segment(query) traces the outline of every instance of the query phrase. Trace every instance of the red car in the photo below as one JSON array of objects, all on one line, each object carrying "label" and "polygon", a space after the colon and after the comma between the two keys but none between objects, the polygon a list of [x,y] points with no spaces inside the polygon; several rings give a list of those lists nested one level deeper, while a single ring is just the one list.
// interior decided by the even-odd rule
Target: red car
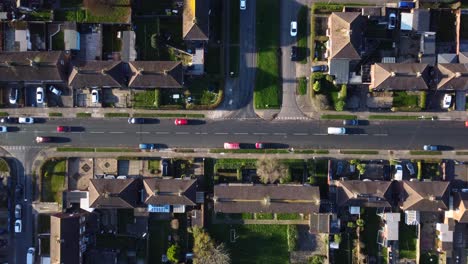
[{"label": "red car", "polygon": [[57,126],[57,127],[56,131],[59,132],[70,132],[71,128],[67,126]]},{"label": "red car", "polygon": [[468,127],[468,121],[465,121],[465,127]]},{"label": "red car", "polygon": [[42,137],[38,136],[37,138],[36,136],[36,143],[44,143],[51,142],[51,138],[49,137]]},{"label": "red car", "polygon": [[188,124],[188,120],[186,119],[175,119],[175,125],[186,125]]},{"label": "red car", "polygon": [[255,148],[258,149],[264,149],[265,148],[265,144],[261,142],[257,142],[256,144],[255,142]]},{"label": "red car", "polygon": [[240,149],[240,144],[238,143],[224,143],[224,149]]}]

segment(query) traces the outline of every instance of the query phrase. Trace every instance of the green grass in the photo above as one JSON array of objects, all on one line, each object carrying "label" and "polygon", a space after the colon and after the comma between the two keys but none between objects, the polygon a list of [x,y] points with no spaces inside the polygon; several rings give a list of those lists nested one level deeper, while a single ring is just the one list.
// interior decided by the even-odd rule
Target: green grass
[{"label": "green grass", "polygon": [[416,257],[417,235],[417,233],[416,226],[409,226],[401,222],[400,221],[399,230],[399,243],[400,255],[400,259],[406,258],[411,259],[415,259]]},{"label": "green grass", "polygon": [[66,159],[59,159],[55,160],[51,159],[46,161],[41,168],[41,173],[42,187],[41,185],[42,190],[41,201],[46,202],[56,202],[60,204],[62,203],[62,191],[68,188],[65,186],[66,168]]},{"label": "green grass", "polygon": [[315,153],[318,154],[329,154],[329,150],[316,150]]},{"label": "green grass", "polygon": [[[151,44],[151,35],[159,33],[159,19],[138,18],[133,20],[133,24],[136,26],[135,33],[136,31],[136,38],[135,42],[137,47],[135,47],[138,52],[138,60],[155,60],[159,59],[159,50],[152,47]],[[147,1],[142,1],[140,2],[147,2]],[[149,3],[154,1],[148,1]]]},{"label": "green grass", "polygon": [[416,150],[414,151],[410,151],[410,155],[442,155],[442,151],[426,151],[420,150],[422,151]]},{"label": "green grass", "polygon": [[256,3],[256,20],[257,59],[257,68],[256,81],[254,91],[254,106],[258,109],[276,109],[280,107],[281,103],[281,86],[279,80],[279,57],[277,51],[279,47],[279,30],[271,30],[279,27],[279,0],[258,0]]},{"label": "green grass", "polygon": [[[214,239],[218,242],[223,242],[229,251],[231,258],[233,264],[240,263],[246,264],[267,263],[284,264],[289,263],[289,258],[287,238],[287,225],[211,225],[209,231]],[[235,230],[237,238],[235,242],[231,242],[230,235],[230,230]]]},{"label": "green grass", "polygon": [[157,117],[164,118],[205,118],[205,115],[203,114],[192,114],[172,113],[156,113],[152,114],[142,113],[136,113],[132,115],[134,116],[132,117],[143,117],[150,118],[154,117],[155,118]]},{"label": "green grass", "polygon": [[9,172],[10,170],[8,163],[2,158],[0,158],[0,172]]},{"label": "green grass", "polygon": [[409,109],[418,107],[419,103],[419,96],[414,94],[409,94],[408,92],[402,91],[397,91],[399,92],[394,92],[393,97],[393,107],[398,107],[407,108]]},{"label": "green grass", "polygon": [[114,113],[110,112],[112,113],[105,113],[104,116],[110,118],[120,118],[127,117],[127,118],[131,115],[128,113]]},{"label": "green grass", "polygon": [[368,256],[378,258],[379,252],[379,248],[377,242],[377,234],[379,229],[379,225],[381,221],[380,217],[377,214],[375,208],[366,208],[363,219],[365,220],[364,229],[361,233],[360,239],[361,238],[365,244],[365,250]]},{"label": "green grass", "polygon": [[468,152],[466,151],[458,151],[457,150],[456,155],[468,155]]},{"label": "green grass", "polygon": [[135,152],[140,151],[136,149],[122,148],[95,148],[95,151],[98,152]]},{"label": "green grass", "polygon": [[56,150],[58,152],[95,152],[95,148],[89,148],[71,147],[57,147]]},{"label": "green grass", "polygon": [[369,115],[369,119],[372,120],[416,120],[420,119],[419,116],[410,115],[406,116],[408,115]]},{"label": "green grass", "polygon": [[340,153],[343,154],[354,154],[371,155],[375,155],[379,154],[379,151],[367,150],[340,150]]},{"label": "green grass", "polygon": [[64,115],[62,113],[58,112],[51,112],[47,115],[50,117],[61,117]]},{"label": "green grass", "polygon": [[80,112],[76,114],[76,117],[79,118],[89,118],[93,115],[91,113],[81,112]]},{"label": "green grass", "polygon": [[301,218],[301,216],[299,214],[295,213],[278,213],[277,216],[277,220],[300,220]]},{"label": "green grass", "polygon": [[60,10],[54,10],[54,20],[57,21],[74,21],[78,23],[87,22],[87,14],[86,10],[82,9],[66,10],[62,10],[58,9]]},{"label": "green grass", "polygon": [[256,153],[275,154],[282,154],[289,153],[288,150],[284,149],[210,149],[210,153]]},{"label": "green grass", "polygon": [[31,13],[30,14],[30,20],[39,21],[51,21],[52,16],[51,15],[51,10],[38,10]]},{"label": "green grass", "polygon": [[[210,105],[216,103],[219,95],[219,88],[221,85],[220,79],[209,76],[203,76],[201,77],[196,77],[191,79],[188,87],[194,104],[201,105]],[[209,89],[211,87],[213,88],[213,92],[210,92]]]},{"label": "green grass", "polygon": [[148,263],[161,263],[161,258],[162,254],[166,254],[166,251],[169,245],[168,241],[168,237],[170,234],[170,227],[168,221],[150,221],[148,226],[149,228],[149,249]]},{"label": "green grass", "polygon": [[347,4],[339,3],[322,2],[318,2],[314,4],[314,7],[313,12],[316,13],[323,13],[342,12],[344,6],[365,6],[370,4],[360,3],[345,3]]},{"label": "green grass", "polygon": [[134,93],[133,96],[133,106],[134,108],[153,109],[157,109],[156,98],[156,94],[155,90],[148,89],[143,91]]},{"label": "green grass", "polygon": [[0,117],[4,117],[9,116],[8,112],[0,112]]},{"label": "green grass", "polygon": [[307,91],[307,81],[306,77],[302,77],[298,79],[298,94],[301,95],[306,95]]},{"label": "green grass", "polygon": [[131,7],[131,0],[113,0],[114,4],[108,8],[107,7],[107,12],[103,12],[102,14],[94,14],[88,10],[86,22],[91,23],[106,23],[104,22],[111,23],[111,22],[118,23],[130,23]]},{"label": "green grass", "polygon": [[61,30],[59,32],[52,37],[52,50],[64,50],[65,48],[64,36],[64,32],[65,31]]},{"label": "green grass", "polygon": [[272,213],[256,213],[255,216],[256,219],[259,220],[272,220],[274,217]]},{"label": "green grass", "polygon": [[350,120],[357,119],[357,115],[353,115],[339,114],[324,114],[319,118],[327,120]]},{"label": "green grass", "polygon": [[308,16],[309,10],[307,6],[301,6],[301,7],[298,13],[298,18],[297,22],[298,24],[297,41],[298,53],[297,55],[300,62],[304,64],[307,63],[307,55],[308,45],[307,41],[309,34],[307,31]]},{"label": "green grass", "polygon": [[154,173],[160,170],[160,160],[159,160],[151,159],[153,160],[148,160],[148,170],[152,173]]}]

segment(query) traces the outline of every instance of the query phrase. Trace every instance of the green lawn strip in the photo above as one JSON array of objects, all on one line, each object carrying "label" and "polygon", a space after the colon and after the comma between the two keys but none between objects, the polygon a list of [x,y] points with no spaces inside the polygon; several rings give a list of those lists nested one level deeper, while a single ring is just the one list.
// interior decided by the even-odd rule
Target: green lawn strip
[{"label": "green lawn strip", "polygon": [[91,23],[129,23],[131,12],[131,0],[114,0],[112,6],[109,6],[106,11],[96,15],[89,11],[87,13],[86,22]]},{"label": "green lawn strip", "polygon": [[156,118],[179,118],[177,117],[184,118],[205,118],[205,115],[203,114],[192,114],[174,113],[137,113],[133,114],[133,117]]},{"label": "green lawn strip", "polygon": [[312,150],[308,149],[299,150],[295,149],[294,152],[294,153],[298,154],[296,153],[303,154],[312,154],[316,153],[316,150]]},{"label": "green lawn strip", "polygon": [[301,95],[306,95],[307,91],[307,81],[306,77],[300,77],[302,78],[298,78],[298,94]]},{"label": "green lawn strip", "polygon": [[230,20],[231,18],[230,25],[230,36],[229,34],[230,40],[230,44],[239,44],[240,36],[240,14],[239,1],[237,0],[230,0]]},{"label": "green lawn strip", "polygon": [[229,67],[230,77],[237,77],[239,73],[240,55],[240,47],[237,45],[233,46],[230,46],[229,49]]},{"label": "green lawn strip", "polygon": [[279,213],[277,214],[276,215],[276,219],[279,220],[300,220],[301,218],[301,216],[299,214],[295,213]]},{"label": "green lawn strip", "polygon": [[95,152],[95,148],[77,147],[57,147],[56,150],[58,152]]},{"label": "green lawn strip", "polygon": [[65,186],[66,168],[66,159],[52,159],[45,161],[41,168],[41,173],[42,187],[41,185],[42,190],[41,201],[46,202],[56,202],[60,204],[62,203],[62,193],[67,187]]},{"label": "green lawn strip", "polygon": [[95,148],[95,151],[98,152],[137,152],[140,150],[135,149],[125,148]]},{"label": "green lawn strip", "polygon": [[468,151],[458,151],[457,150],[456,155],[468,155]]},{"label": "green lawn strip", "polygon": [[127,117],[127,118],[131,115],[128,113],[116,113],[110,112],[112,113],[105,113],[104,116],[110,118],[120,118]]},{"label": "green lawn strip", "polygon": [[133,94],[133,98],[132,99],[133,103],[132,104],[134,108],[151,109],[157,109],[158,104],[156,101],[156,93],[157,95],[156,89],[148,89],[146,90],[137,92]]},{"label": "green lawn strip", "polygon": [[151,173],[155,173],[159,171],[160,169],[160,160],[152,159],[150,160],[148,160],[148,169]]},{"label": "green lawn strip", "polygon": [[91,113],[81,112],[80,112],[76,114],[76,117],[79,118],[89,118],[93,115]]},{"label": "green lawn strip", "polygon": [[0,158],[0,172],[9,172],[10,170],[10,168],[7,162],[2,158]]},{"label": "green lawn strip", "polygon": [[427,119],[431,119],[431,117],[424,118],[420,118],[420,116],[408,115],[369,115],[369,119],[372,120],[410,120]]},{"label": "green lawn strip", "polygon": [[393,93],[393,106],[396,107],[407,107],[418,106],[418,96],[413,94],[410,94],[404,91],[398,91]]},{"label": "green lawn strip", "polygon": [[377,242],[377,234],[380,226],[381,219],[377,214],[375,208],[366,208],[363,218],[365,222],[364,224],[364,228],[361,232],[360,238],[361,238],[365,245],[364,249],[368,256],[371,257],[378,258],[379,254],[379,248]]},{"label": "green lawn strip", "polygon": [[50,117],[61,117],[64,115],[62,113],[58,112],[51,112],[47,115]]},{"label": "green lawn strip", "polygon": [[399,230],[399,245],[400,259],[408,258],[409,259],[415,259],[416,257],[417,235],[417,233],[416,226],[409,226],[401,222],[400,221]]},{"label": "green lawn strip", "polygon": [[4,117],[9,116],[8,112],[0,112],[0,117]]},{"label": "green lawn strip", "polygon": [[78,9],[62,10],[63,9],[54,10],[54,21],[73,21],[79,23],[86,22],[87,20],[87,14],[86,10],[77,8]]},{"label": "green lawn strip", "polygon": [[324,114],[319,118],[327,120],[350,120],[357,119],[357,115],[353,115],[339,114]]},{"label": "green lawn strip", "polygon": [[64,35],[64,31],[62,30],[56,34],[52,36],[52,50],[64,50],[65,48]]},{"label": "green lawn strip", "polygon": [[214,171],[216,172],[220,169],[240,169],[238,168],[255,169],[256,167],[256,159],[217,159],[215,164],[214,167]]},{"label": "green lawn strip", "polygon": [[[159,49],[151,47],[151,37],[158,34],[159,30],[159,19],[147,18],[136,18],[132,20],[136,28],[135,30],[136,36],[135,43],[136,41],[136,49],[138,53],[138,58],[141,60],[159,60]],[[146,2],[145,0],[140,2]],[[148,2],[153,2],[152,0]]]},{"label": "green lawn strip", "polygon": [[412,151],[410,151],[410,155],[432,155],[430,156],[435,155],[442,155],[442,151],[426,151],[420,150],[422,151],[416,150]]},{"label": "green lawn strip", "polygon": [[329,150],[316,150],[315,153],[318,154],[329,154]]},{"label": "green lawn strip", "polygon": [[255,215],[255,219],[260,220],[273,220],[274,218],[274,217],[272,213],[256,213]]},{"label": "green lawn strip", "polygon": [[343,154],[354,154],[371,155],[375,155],[379,154],[379,151],[369,150],[340,150],[340,153]]},{"label": "green lawn strip", "polygon": [[314,12],[317,13],[327,13],[338,12],[342,12],[344,6],[366,6],[370,4],[362,3],[345,3],[347,4],[341,3],[340,3],[320,2],[318,2],[314,4]]},{"label": "green lawn strip", "polygon": [[275,154],[282,154],[289,153],[288,150],[284,149],[210,149],[210,153],[256,153]]},{"label": "green lawn strip", "polygon": [[169,221],[149,221],[148,228],[149,226],[149,250],[148,263],[161,263],[161,256],[166,253],[166,251],[169,245],[168,238],[170,234],[170,228]]},{"label": "green lawn strip", "polygon": [[255,219],[254,218],[254,217],[253,213],[242,213],[242,219],[249,220]]},{"label": "green lawn strip", "polygon": [[307,49],[308,51],[307,39],[309,35],[307,31],[308,15],[309,10],[307,6],[301,6],[301,7],[298,13],[298,17],[297,24],[298,22],[297,37],[297,42],[298,52],[297,56],[301,63],[303,64],[307,63]]},{"label": "green lawn strip", "polygon": [[[289,258],[286,225],[210,225],[209,231],[213,238],[218,242],[223,242],[230,253],[231,259],[236,261],[234,263],[252,264],[257,263],[289,263]],[[231,233],[235,233],[237,238],[235,242],[231,242]]]}]

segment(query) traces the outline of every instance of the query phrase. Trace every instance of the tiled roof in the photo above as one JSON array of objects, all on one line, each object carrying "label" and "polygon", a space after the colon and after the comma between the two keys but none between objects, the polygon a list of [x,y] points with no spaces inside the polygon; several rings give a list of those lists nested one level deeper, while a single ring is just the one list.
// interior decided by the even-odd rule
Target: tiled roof
[{"label": "tiled roof", "polygon": [[402,181],[400,183],[402,187],[400,191],[400,196],[401,202],[400,206],[402,210],[407,210],[427,212],[437,212],[443,210],[448,210],[449,191],[449,187],[450,183],[442,181],[423,182],[415,181]]},{"label": "tiled roof", "polygon": [[357,12],[333,12],[329,18],[330,51],[330,59],[360,59],[360,52],[362,40],[362,35],[364,24],[364,18]]},{"label": "tiled roof", "polygon": [[64,81],[64,74],[61,66],[63,62],[64,64],[62,51],[49,51],[45,52],[33,51],[28,51],[24,52],[0,52],[0,82],[18,82],[22,81],[27,82],[60,82]]},{"label": "tiled roof", "polygon": [[337,206],[349,206],[372,207],[391,207],[391,202],[392,198],[391,193],[391,182],[387,181],[364,181],[353,180],[349,181],[337,181]]},{"label": "tiled roof", "polygon": [[157,205],[195,205],[196,193],[196,180],[194,179],[182,180],[184,179],[162,179],[152,178],[150,179],[144,179],[143,182],[145,191],[147,195],[145,202],[146,204]]},{"label": "tiled roof", "polygon": [[78,214],[57,213],[50,217],[50,263],[65,263],[76,264],[80,263],[79,258],[79,254],[80,250],[79,246],[80,234],[80,215]]},{"label": "tiled roof", "polygon": [[184,0],[183,21],[183,27],[182,32],[184,40],[198,40],[207,41],[209,38],[209,1],[205,0]]},{"label": "tiled roof", "polygon": [[89,208],[132,208],[136,207],[139,199],[139,193],[138,193],[140,181],[133,179],[91,179],[90,184],[88,188],[89,192]]},{"label": "tiled roof", "polygon": [[438,80],[437,89],[442,90],[468,90],[468,64],[450,63],[439,63],[437,65],[436,72]]},{"label": "tiled roof", "polygon": [[74,88],[106,87],[120,88],[124,80],[124,74],[122,64],[122,62],[118,61],[87,61],[74,65],[73,69],[69,77],[68,84]]},{"label": "tiled roof", "polygon": [[135,61],[129,63],[132,74],[133,75],[130,79],[128,86],[131,88],[182,88],[183,84],[183,68],[181,62],[165,61]]},{"label": "tiled roof", "polygon": [[454,195],[454,211],[455,209],[454,215],[454,219],[458,221],[460,223],[468,223],[468,193],[458,193]]},{"label": "tiled roof", "polygon": [[376,90],[428,90],[429,68],[427,64],[417,63],[376,63],[371,66],[371,83],[370,88]]}]

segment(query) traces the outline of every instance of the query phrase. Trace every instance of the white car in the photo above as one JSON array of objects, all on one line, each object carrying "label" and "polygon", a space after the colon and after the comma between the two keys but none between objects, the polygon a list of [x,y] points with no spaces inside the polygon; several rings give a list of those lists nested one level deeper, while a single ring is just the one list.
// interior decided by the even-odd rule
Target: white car
[{"label": "white car", "polygon": [[400,181],[403,179],[403,168],[400,164],[396,164],[398,165],[395,165],[395,169],[396,171],[394,177],[395,180]]},{"label": "white car", "polygon": [[0,133],[4,133],[9,131],[8,130],[6,126],[0,126]]},{"label": "white car", "polygon": [[292,21],[291,23],[290,30],[290,34],[293,38],[294,37],[297,35],[297,23],[296,21]]},{"label": "white car", "polygon": [[34,122],[34,118],[32,117],[20,117],[18,121],[21,124],[33,124]]},{"label": "white car", "polygon": [[14,226],[15,228],[15,233],[21,233],[22,231],[22,221],[19,219],[18,218],[15,222]]},{"label": "white car", "polygon": [[246,10],[246,1],[248,0],[240,0],[240,10]]},{"label": "white car", "polygon": [[58,96],[59,96],[63,93],[55,87],[54,86],[50,86],[49,89],[49,91]]},{"label": "white car", "polygon": [[395,28],[396,26],[396,15],[395,13],[391,13],[389,14],[388,29],[390,29],[390,30]]},{"label": "white car", "polygon": [[99,94],[98,90],[94,89],[91,92],[91,97],[92,103],[98,103],[99,101]]},{"label": "white car", "polygon": [[41,87],[37,87],[36,92],[36,100],[37,104],[41,104],[44,103],[44,89]]},{"label": "white car", "polygon": [[442,106],[443,109],[447,109],[451,106],[452,100],[452,95],[449,94],[445,94],[443,99]]}]

